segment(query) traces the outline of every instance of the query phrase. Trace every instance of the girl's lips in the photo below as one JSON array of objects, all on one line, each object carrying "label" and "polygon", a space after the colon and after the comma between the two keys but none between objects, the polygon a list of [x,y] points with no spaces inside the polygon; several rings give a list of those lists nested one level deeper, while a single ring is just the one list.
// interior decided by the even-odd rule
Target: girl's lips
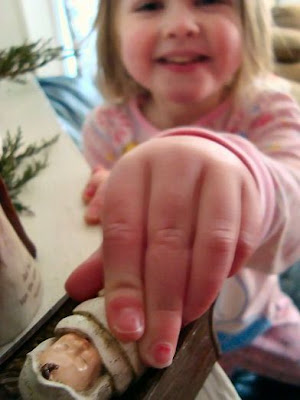
[{"label": "girl's lips", "polygon": [[179,72],[183,73],[190,72],[202,66],[206,65],[211,61],[210,57],[202,55],[195,57],[176,56],[167,58],[162,57],[158,59],[157,62],[160,65],[174,72]]},{"label": "girl's lips", "polygon": [[207,62],[209,59],[209,57],[205,55],[200,55],[196,56],[181,56],[161,57],[157,59],[159,60],[156,60],[160,63],[167,64],[177,64],[181,65],[193,63],[198,63]]}]

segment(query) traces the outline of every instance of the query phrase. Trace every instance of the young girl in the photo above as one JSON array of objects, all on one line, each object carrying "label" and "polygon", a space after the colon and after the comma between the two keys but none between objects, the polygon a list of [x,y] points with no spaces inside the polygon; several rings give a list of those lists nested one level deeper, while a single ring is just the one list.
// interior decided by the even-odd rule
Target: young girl
[{"label": "young girl", "polygon": [[202,315],[219,296],[215,308],[215,320],[222,346],[226,350],[248,342],[265,331],[274,338],[281,335],[284,326],[290,348],[285,352],[296,360],[300,359],[299,344],[292,342],[300,333],[299,312],[279,288],[278,275],[300,258],[299,224],[300,174],[300,109],[291,97],[274,89],[278,81],[268,73],[271,63],[270,22],[266,2],[261,0],[101,0],[97,21],[100,74],[103,92],[108,101],[107,105],[97,107],[87,119],[84,129],[84,153],[94,171],[83,195],[88,205],[86,219],[91,224],[101,221],[103,228],[103,246],[68,278],[66,288],[70,295],[79,301],[94,296],[105,280],[107,315],[112,332],[121,340],[139,340],[140,353],[145,363],[157,367],[165,367],[171,363],[181,326]]}]

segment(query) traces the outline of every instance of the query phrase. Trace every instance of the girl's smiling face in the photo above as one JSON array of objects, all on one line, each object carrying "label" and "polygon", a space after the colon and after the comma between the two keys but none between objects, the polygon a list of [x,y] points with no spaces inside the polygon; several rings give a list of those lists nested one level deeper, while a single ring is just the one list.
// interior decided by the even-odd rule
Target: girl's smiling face
[{"label": "girl's smiling face", "polygon": [[127,71],[135,81],[150,92],[153,101],[181,104],[197,104],[200,112],[204,101],[214,107],[220,99],[226,86],[230,83],[240,67],[242,58],[242,31],[240,17],[235,0],[119,0],[119,4],[116,21],[116,27],[118,34],[120,56]]}]

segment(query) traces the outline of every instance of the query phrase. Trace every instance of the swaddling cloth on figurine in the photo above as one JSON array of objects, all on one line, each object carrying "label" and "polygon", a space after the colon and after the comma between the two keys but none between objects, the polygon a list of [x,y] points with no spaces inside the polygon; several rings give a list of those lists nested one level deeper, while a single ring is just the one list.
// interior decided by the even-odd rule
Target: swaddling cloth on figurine
[{"label": "swaddling cloth on figurine", "polygon": [[[108,399],[114,392],[123,393],[134,378],[142,374],[143,368],[139,358],[136,343],[122,343],[117,341],[109,332],[105,312],[104,297],[100,297],[83,302],[73,310],[73,315],[67,317],[61,320],[57,325],[55,329],[56,338],[52,338],[42,343],[27,355],[26,361],[21,372],[19,383],[20,391],[24,400],[45,400],[50,399],[61,400],[65,399],[69,400],[85,400]],[[68,332],[76,333],[89,339],[99,352],[104,367],[102,373],[87,390],[77,391],[65,384],[46,379],[42,376],[41,369],[40,355],[61,336],[70,333]]]}]

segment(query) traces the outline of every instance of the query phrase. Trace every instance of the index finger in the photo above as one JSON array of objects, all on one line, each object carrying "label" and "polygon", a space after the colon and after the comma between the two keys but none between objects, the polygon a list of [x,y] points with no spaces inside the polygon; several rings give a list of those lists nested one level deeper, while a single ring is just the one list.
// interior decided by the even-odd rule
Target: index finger
[{"label": "index finger", "polygon": [[144,327],[143,272],[142,274],[143,257],[144,235],[145,193],[145,169],[129,154],[118,163],[112,172],[107,184],[103,206],[103,251],[106,307],[108,322],[113,334],[121,340],[137,340],[143,335]]}]

